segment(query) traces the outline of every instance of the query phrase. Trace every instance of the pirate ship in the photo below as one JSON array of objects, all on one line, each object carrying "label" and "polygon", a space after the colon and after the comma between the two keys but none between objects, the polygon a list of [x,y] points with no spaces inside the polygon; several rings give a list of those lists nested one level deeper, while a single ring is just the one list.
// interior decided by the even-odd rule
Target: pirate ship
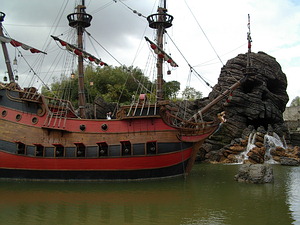
[{"label": "pirate ship", "polygon": [[211,121],[203,121],[203,114],[207,113],[211,107],[240,85],[240,81],[235,84],[227,91],[189,119],[182,119],[177,112],[179,110],[168,102],[164,101],[162,89],[163,81],[163,66],[165,61],[176,67],[177,65],[171,57],[164,52],[164,44],[163,37],[166,29],[172,26],[173,17],[167,13],[165,0],[158,8],[157,12],[147,17],[149,27],[156,30],[156,43],[147,38],[145,38],[157,56],[157,74],[156,101],[152,103],[148,102],[146,95],[141,94],[137,102],[127,106],[120,107],[114,119],[88,119],[85,114],[84,75],[84,67],[83,60],[87,58],[100,65],[106,65],[101,60],[83,50],[83,35],[85,28],[91,25],[92,16],[86,13],[86,8],[83,0],[82,4],[78,5],[75,12],[67,16],[70,26],[77,30],[77,44],[73,45],[56,36],[52,36],[54,40],[78,56],[78,69],[79,109],[77,113],[69,100],[48,97],[38,92],[35,87],[21,88],[16,81],[10,63],[6,44],[9,43],[16,47],[20,46],[34,53],[45,53],[41,51],[10,38],[4,36],[2,29],[5,13],[0,13],[0,36],[9,78],[9,83],[0,83],[0,177],[11,179],[54,180],[82,180],[86,181],[101,180],[127,180],[161,178],[188,174],[193,166],[197,152],[204,140],[216,131],[221,121],[216,118]]}]

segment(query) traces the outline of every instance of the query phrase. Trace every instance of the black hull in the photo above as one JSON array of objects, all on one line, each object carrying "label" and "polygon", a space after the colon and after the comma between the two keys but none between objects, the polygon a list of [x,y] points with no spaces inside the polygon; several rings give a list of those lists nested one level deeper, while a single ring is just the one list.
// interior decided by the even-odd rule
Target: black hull
[{"label": "black hull", "polygon": [[0,169],[0,179],[25,180],[57,181],[103,181],[134,180],[157,179],[177,176],[184,175],[188,160],[183,163],[164,168],[154,169],[141,170],[107,171],[78,171],[38,170],[31,170],[9,169]]}]

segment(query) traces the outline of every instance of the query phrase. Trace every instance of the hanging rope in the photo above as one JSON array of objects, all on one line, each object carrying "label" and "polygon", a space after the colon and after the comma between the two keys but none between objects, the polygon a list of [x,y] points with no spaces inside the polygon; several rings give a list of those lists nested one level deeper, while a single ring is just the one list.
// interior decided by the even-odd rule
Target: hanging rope
[{"label": "hanging rope", "polygon": [[187,0],[184,0],[186,5],[189,10],[191,14],[194,18],[197,24],[201,30],[208,42],[218,58],[222,65],[224,66],[224,64],[221,59],[220,57],[213,46],[208,37],[202,28],[200,24],[197,19],[193,13],[191,9],[188,5],[186,1]]}]

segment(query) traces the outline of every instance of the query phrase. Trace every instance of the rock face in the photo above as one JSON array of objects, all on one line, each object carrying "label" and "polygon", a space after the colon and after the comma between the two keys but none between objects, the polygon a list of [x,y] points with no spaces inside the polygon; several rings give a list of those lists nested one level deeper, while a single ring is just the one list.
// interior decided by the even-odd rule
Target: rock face
[{"label": "rock face", "polygon": [[[216,161],[222,163],[249,163],[256,164],[268,162],[277,163],[284,165],[294,165],[292,166],[300,165],[300,148],[297,146],[293,147],[291,146],[287,146],[283,139],[279,137],[276,133],[269,131],[267,132],[262,126],[255,130],[252,126],[248,126],[249,131],[251,127],[253,131],[245,135],[245,131],[243,134],[246,138],[245,139],[239,138],[235,139],[229,144],[217,151],[219,157],[212,157],[208,154],[205,155],[209,161]],[[211,154],[215,151],[211,151],[210,154]]]},{"label": "rock face", "polygon": [[281,159],[281,165],[292,166],[298,166],[300,165],[300,161],[299,159],[284,157],[282,158]]},{"label": "rock face", "polygon": [[273,182],[274,178],[273,174],[273,170],[271,166],[270,165],[262,164],[244,164],[240,166],[237,176],[236,174],[234,178],[234,179],[239,182],[251,183],[260,184],[265,183],[269,183]]},{"label": "rock face", "polygon": [[[253,68],[257,70],[255,74],[248,77],[242,85],[231,93],[231,101],[229,98],[226,104],[221,103],[215,106],[211,111],[215,114],[219,112],[225,111],[227,122],[223,124],[220,130],[209,139],[208,139],[200,150],[200,160],[206,160],[210,161],[212,158],[217,161],[222,160],[224,149],[218,151],[225,146],[230,144],[232,140],[240,138],[244,139],[248,138],[243,134],[248,132],[249,126],[255,129],[262,126],[267,130],[271,129],[281,137],[284,136],[288,141],[289,137],[288,130],[284,123],[283,116],[284,111],[289,98],[286,91],[287,85],[287,79],[281,68],[280,64],[272,57],[263,52],[250,53],[250,57]],[[236,57],[228,61],[221,71],[218,81],[207,99],[204,99],[194,102],[200,108],[208,102],[227,89],[238,80],[244,76],[243,70],[247,67],[247,54],[241,54]],[[229,149],[226,154],[230,154],[230,151],[241,151],[241,149]]]}]

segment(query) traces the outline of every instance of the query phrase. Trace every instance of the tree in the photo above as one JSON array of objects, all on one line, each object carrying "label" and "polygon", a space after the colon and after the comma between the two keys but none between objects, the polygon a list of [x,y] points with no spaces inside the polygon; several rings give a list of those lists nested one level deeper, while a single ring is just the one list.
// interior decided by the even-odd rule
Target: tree
[{"label": "tree", "polygon": [[[100,68],[100,67],[95,68],[91,66],[87,66],[85,70],[85,91],[87,102],[91,102],[98,97],[102,97],[105,101],[114,102],[118,102],[122,104],[129,104],[132,100],[132,95],[136,94],[138,89],[141,92],[147,92],[141,88],[146,86],[150,91],[151,87],[149,86],[153,85],[149,79],[143,75],[140,69],[131,67],[129,68],[125,66],[117,67],[112,67],[108,66]],[[73,78],[66,76],[62,75],[59,81],[55,80],[51,85],[51,92],[45,88],[42,89],[42,93],[47,96],[53,97],[55,96],[61,98],[67,99],[71,101],[75,107],[77,107],[78,99],[78,75]]]},{"label": "tree", "polygon": [[193,100],[202,98],[202,93],[200,91],[196,91],[196,89],[192,87],[186,87],[182,93],[183,98],[189,100]]},{"label": "tree", "polygon": [[300,97],[298,96],[294,98],[291,103],[290,106],[300,106]]},{"label": "tree", "polygon": [[164,98],[167,99],[175,99],[177,97],[178,93],[180,90],[180,82],[176,81],[172,81],[164,83],[163,89],[164,93]]}]

